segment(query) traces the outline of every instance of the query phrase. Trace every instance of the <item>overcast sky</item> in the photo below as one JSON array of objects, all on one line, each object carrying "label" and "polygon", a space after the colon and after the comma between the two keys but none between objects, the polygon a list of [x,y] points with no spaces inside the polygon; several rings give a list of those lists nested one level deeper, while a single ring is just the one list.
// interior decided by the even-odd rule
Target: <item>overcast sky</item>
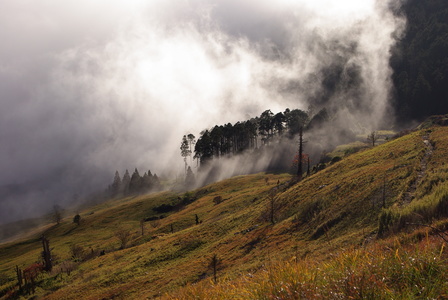
[{"label": "overcast sky", "polygon": [[[280,0],[150,0],[146,1],[76,0],[1,0],[0,5],[0,194],[0,223],[37,211],[36,207],[47,207],[96,188],[103,189],[113,178],[114,172],[137,167],[141,173],[149,169],[154,173],[162,174],[167,170],[184,170],[179,150],[182,135],[191,132],[197,135],[202,130],[216,124],[232,123],[259,115],[263,110],[282,111],[287,107],[304,109],[321,95],[322,69],[335,64],[342,65],[344,70],[358,69],[361,79],[354,94],[341,91],[330,96],[328,102],[337,103],[344,100],[347,119],[365,127],[374,126],[388,110],[390,83],[389,52],[404,25],[404,20],[392,16],[384,1],[362,0]],[[361,107],[370,112],[367,117],[356,112],[353,107]],[[12,190],[16,191],[14,197],[6,197]]]}]

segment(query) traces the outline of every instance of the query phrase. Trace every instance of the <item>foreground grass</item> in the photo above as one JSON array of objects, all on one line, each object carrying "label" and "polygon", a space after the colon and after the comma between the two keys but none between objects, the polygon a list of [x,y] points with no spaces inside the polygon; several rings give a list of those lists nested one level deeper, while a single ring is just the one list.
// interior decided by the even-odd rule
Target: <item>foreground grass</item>
[{"label": "foreground grass", "polygon": [[210,281],[186,286],[176,293],[165,295],[164,299],[302,299],[446,299],[448,295],[448,283],[446,276],[448,269],[448,256],[445,244],[439,239],[427,236],[424,240],[413,245],[401,245],[398,241],[386,243],[380,243],[360,249],[345,250],[333,255],[331,259],[324,262],[317,263],[313,260],[300,260],[294,257],[289,261],[268,265],[255,274],[247,274],[238,280],[230,281],[223,280],[218,285]]}]

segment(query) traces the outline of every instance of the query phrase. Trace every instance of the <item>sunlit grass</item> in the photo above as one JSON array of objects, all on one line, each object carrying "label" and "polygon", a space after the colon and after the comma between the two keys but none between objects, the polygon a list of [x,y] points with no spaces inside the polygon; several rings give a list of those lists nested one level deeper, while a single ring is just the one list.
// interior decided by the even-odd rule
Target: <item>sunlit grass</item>
[{"label": "sunlit grass", "polygon": [[[431,298],[446,294],[446,285],[439,275],[446,271],[446,254],[441,238],[429,237],[411,247],[426,227],[432,235],[448,227],[446,222],[448,164],[444,163],[448,155],[448,128],[433,128],[429,138],[435,145],[424,176],[415,193],[415,199],[406,205],[399,205],[403,194],[417,177],[426,148],[421,139],[427,131],[418,131],[375,147],[366,148],[339,161],[295,184],[289,184],[293,176],[286,174],[259,174],[239,176],[186,193],[163,193],[112,200],[81,212],[81,226],[74,225],[72,216],[67,216],[61,224],[44,230],[56,257],[54,273],[40,275],[36,296],[48,299],[149,298],[162,295],[170,299],[375,299],[396,299]],[[16,283],[14,266],[24,267],[39,260],[41,246],[40,233],[19,243],[0,245],[0,290],[3,294]],[[396,216],[388,226],[389,234],[399,233],[401,229],[418,230],[416,235],[409,234],[398,243],[394,240],[378,241],[379,217],[387,211]],[[75,244],[89,253],[105,250],[106,255],[74,260],[69,251]],[[163,204],[177,204],[186,198],[195,199],[189,204],[166,213],[158,213],[153,210]],[[213,283],[209,260],[215,255],[222,261],[218,271],[218,284]],[[115,234],[120,229],[129,230],[131,239],[126,249],[120,249],[120,243]],[[143,218],[163,216],[157,223],[144,222],[144,233],[142,237],[140,223]],[[274,199],[274,225],[269,220],[269,210]],[[405,223],[420,223],[435,227],[409,226]],[[68,274],[63,268],[70,265],[74,269]],[[214,197],[222,197],[222,203],[214,203]],[[413,216],[404,222],[399,220],[403,216]],[[200,222],[196,224],[196,214]]]},{"label": "sunlit grass", "polygon": [[319,299],[439,299],[448,296],[448,284],[445,275],[448,270],[446,244],[433,238],[428,238],[411,246],[402,246],[398,241],[392,244],[382,243],[364,248],[345,250],[333,255],[330,260],[318,263],[313,260],[297,260],[294,256],[291,260],[266,266],[255,274],[246,274],[237,280],[226,281],[224,278],[220,284],[214,284],[209,281],[189,285],[175,293],[165,295],[164,299]]}]

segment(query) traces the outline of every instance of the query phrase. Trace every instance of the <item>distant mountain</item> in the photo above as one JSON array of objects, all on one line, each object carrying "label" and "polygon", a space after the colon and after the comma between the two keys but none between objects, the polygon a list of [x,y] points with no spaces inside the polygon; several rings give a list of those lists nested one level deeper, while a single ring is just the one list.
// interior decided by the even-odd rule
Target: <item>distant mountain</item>
[{"label": "distant mountain", "polygon": [[448,113],[448,0],[408,0],[403,4],[402,9],[399,13],[405,15],[407,20],[407,28],[404,36],[395,49],[391,61],[391,65],[394,71],[392,79],[395,89],[395,100],[394,105],[399,123],[404,123],[413,120],[422,120],[428,116]]}]

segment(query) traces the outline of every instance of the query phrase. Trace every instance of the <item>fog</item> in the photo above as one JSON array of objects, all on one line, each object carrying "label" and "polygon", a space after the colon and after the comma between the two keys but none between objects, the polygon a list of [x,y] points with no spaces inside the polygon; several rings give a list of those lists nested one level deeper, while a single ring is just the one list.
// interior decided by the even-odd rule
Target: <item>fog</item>
[{"label": "fog", "polygon": [[[391,12],[391,6],[398,6],[399,2],[375,1],[337,1],[324,0],[306,1],[230,0],[136,1],[57,1],[5,0],[0,3],[0,98],[0,224],[40,214],[56,204],[67,206],[76,199],[107,187],[117,169],[123,175],[124,170],[138,168],[141,173],[149,169],[160,176],[166,174],[182,174],[184,167],[179,148],[182,136],[190,132],[198,136],[199,132],[217,124],[234,123],[260,115],[264,110],[281,111],[288,107],[306,110],[311,105],[317,109],[326,107],[335,113],[334,125],[360,132],[391,124],[390,93],[391,89],[389,60],[393,46],[404,30],[405,20]],[[226,170],[225,177],[237,172]]]}]

